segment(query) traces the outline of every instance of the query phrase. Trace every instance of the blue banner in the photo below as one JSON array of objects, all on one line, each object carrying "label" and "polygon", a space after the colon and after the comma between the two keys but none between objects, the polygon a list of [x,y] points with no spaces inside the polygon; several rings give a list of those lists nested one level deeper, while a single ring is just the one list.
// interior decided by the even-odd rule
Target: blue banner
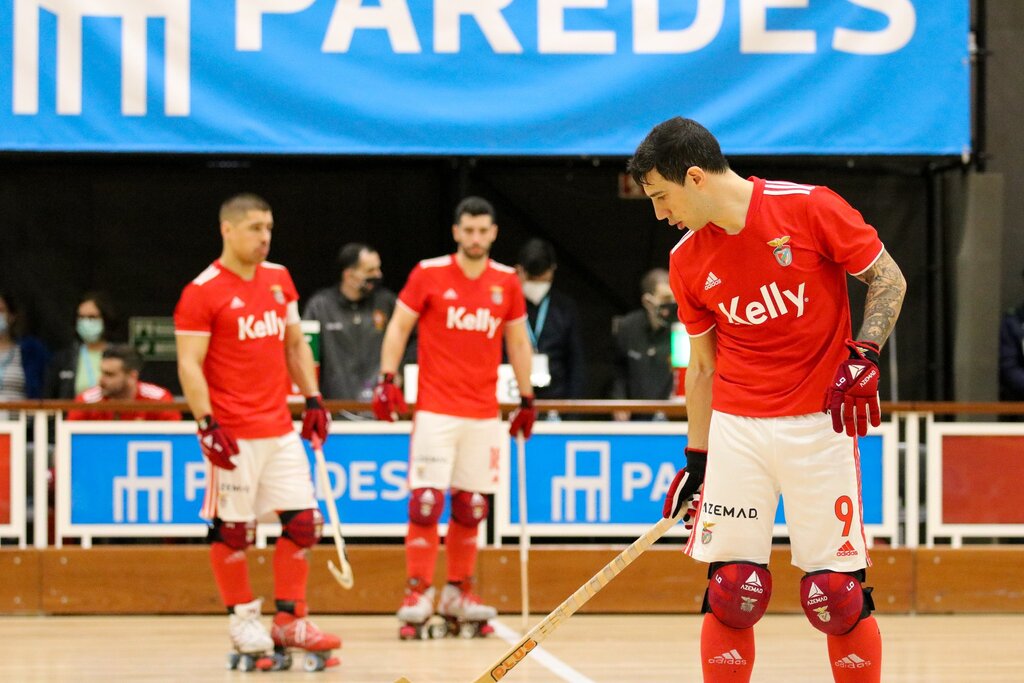
[{"label": "blue banner", "polygon": [[[683,463],[683,453],[687,440],[685,435],[655,434],[622,434],[611,428],[608,433],[568,434],[535,433],[527,446],[527,507],[531,533],[539,535],[621,535],[621,530],[609,529],[607,525],[637,524],[647,526],[660,519],[663,499],[677,470]],[[863,516],[865,525],[880,525],[885,522],[883,500],[884,480],[883,457],[883,435],[869,435],[859,440],[861,460]],[[509,518],[506,533],[517,533],[519,521],[517,458],[511,458],[511,469]],[[786,523],[781,501],[774,522],[780,526]]]},{"label": "blue banner", "polygon": [[0,150],[393,154],[629,155],[653,124],[676,115],[696,118],[718,135],[727,154],[960,154],[969,149],[968,0],[801,0],[363,0],[0,0]]}]

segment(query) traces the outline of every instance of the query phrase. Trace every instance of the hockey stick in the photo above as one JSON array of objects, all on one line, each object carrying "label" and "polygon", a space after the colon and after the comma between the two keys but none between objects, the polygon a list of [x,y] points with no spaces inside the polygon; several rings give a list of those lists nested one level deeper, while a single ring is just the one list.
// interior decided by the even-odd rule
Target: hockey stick
[{"label": "hockey stick", "polygon": [[322,448],[322,442],[315,434],[311,441],[316,460],[316,469],[320,487],[323,492],[331,525],[333,537],[338,554],[340,569],[329,559],[328,564],[328,569],[341,586],[346,589],[351,589],[355,583],[352,569],[348,561],[345,543],[340,531],[340,523],[336,503],[332,493],[324,454]]},{"label": "hockey stick", "polygon": [[675,517],[662,519],[607,564],[532,629],[483,674],[475,679],[473,683],[491,683],[502,679],[547,637],[552,633],[630,564],[648,549],[683,517],[686,511],[681,508]]},{"label": "hockey stick", "polygon": [[528,576],[529,544],[527,502],[525,440],[522,431],[516,434],[517,454],[518,486],[518,496],[520,524],[520,555],[522,628],[523,632],[527,631],[529,620],[529,580]]}]

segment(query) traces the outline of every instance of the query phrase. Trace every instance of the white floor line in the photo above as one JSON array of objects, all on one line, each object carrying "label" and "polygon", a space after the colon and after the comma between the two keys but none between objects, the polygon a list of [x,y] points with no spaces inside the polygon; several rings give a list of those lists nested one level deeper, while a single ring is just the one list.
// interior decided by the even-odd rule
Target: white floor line
[{"label": "white floor line", "polygon": [[[547,651],[542,646],[538,646],[528,654],[528,658],[540,664],[552,672],[561,679],[570,683],[595,683],[592,679],[580,673]],[[497,620],[491,620],[490,624],[494,626],[496,635],[511,645],[516,645],[523,636],[519,633]]]}]

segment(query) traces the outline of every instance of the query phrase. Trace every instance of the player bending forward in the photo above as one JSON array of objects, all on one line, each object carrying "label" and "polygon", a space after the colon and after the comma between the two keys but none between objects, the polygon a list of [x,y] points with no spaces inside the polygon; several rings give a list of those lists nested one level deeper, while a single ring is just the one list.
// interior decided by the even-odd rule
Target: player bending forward
[{"label": "player bending forward", "polygon": [[[192,412],[198,419],[200,445],[210,464],[202,515],[210,521],[211,565],[223,601],[230,615],[229,632],[234,649],[245,656],[242,668],[251,668],[254,656],[260,668],[290,664],[289,647],[321,654],[318,668],[337,663],[329,651],[341,647],[338,636],[322,632],[307,618],[306,590],[308,573],[307,550],[319,540],[322,522],[311,481],[309,463],[285,400],[292,380],[306,396],[302,438],[326,440],[329,418],[318,392],[311,351],[300,330],[296,289],[285,267],[266,262],[274,223],[269,205],[256,195],[243,194],[228,199],[220,208],[221,256],[185,287],[175,311],[179,379]],[[273,558],[276,608],[270,635],[260,622],[261,600],[253,597],[244,550],[254,542],[257,519],[276,513],[283,528]],[[274,649],[278,652],[273,662],[262,656]]]},{"label": "player bending forward", "polygon": [[[879,351],[895,324],[905,292],[905,279],[869,224],[839,196],[825,187],[741,177],[731,170],[713,135],[695,121],[676,117],[655,127],[637,149],[628,169],[653,202],[656,216],[686,232],[670,256],[670,280],[682,320],[691,338],[691,358],[686,378],[688,424],[687,466],[677,474],[664,504],[666,518],[688,505],[695,522],[685,553],[710,565],[701,641],[703,680],[714,683],[749,682],[754,663],[754,625],[764,613],[772,591],[768,564],[778,496],[784,494],[793,563],[805,572],[800,585],[801,604],[811,625],[825,634],[834,680],[841,683],[878,682],[881,676],[881,641],[869,589],[861,587],[869,561],[862,521],[857,438],[880,421],[877,392]],[[855,340],[850,338],[851,322],[846,286],[847,272],[868,284],[863,325]]]},{"label": "player bending forward", "polygon": [[477,553],[477,527],[489,512],[486,496],[498,488],[500,453],[504,436],[496,394],[497,370],[501,360],[503,336],[522,398],[520,407],[512,415],[510,433],[530,436],[535,417],[530,376],[532,349],[525,326],[526,315],[524,299],[516,270],[488,259],[490,248],[497,235],[493,206],[479,197],[467,197],[457,206],[452,233],[459,250],[454,254],[422,261],[413,269],[400,295],[382,344],[380,381],[373,400],[376,417],[390,421],[407,407],[393,379],[413,327],[419,320],[418,397],[410,449],[409,484],[410,490],[408,531],[405,543],[408,579],[405,598],[398,612],[401,638],[427,637],[426,623],[434,614],[435,591],[431,585],[439,546],[438,523],[448,491],[451,504],[446,546],[448,580],[441,593],[438,611],[446,619],[447,633],[485,635],[493,630],[486,622],[497,614],[494,607],[482,604],[472,587]]}]

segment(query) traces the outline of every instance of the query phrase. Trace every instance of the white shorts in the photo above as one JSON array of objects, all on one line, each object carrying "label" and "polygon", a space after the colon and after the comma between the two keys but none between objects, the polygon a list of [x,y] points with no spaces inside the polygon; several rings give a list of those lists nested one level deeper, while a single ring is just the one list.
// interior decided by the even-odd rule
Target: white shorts
[{"label": "white shorts", "polygon": [[208,520],[219,518],[226,521],[270,520],[277,511],[310,509],[317,507],[308,458],[297,433],[290,432],[282,436],[263,439],[238,439],[239,455],[235,457],[236,469],[230,470],[214,467],[208,463],[207,480],[208,484],[201,515]]},{"label": "white shorts", "polygon": [[711,420],[706,476],[697,519],[684,552],[702,562],[743,561],[768,563],[772,543],[772,530],[780,493],[784,496],[786,520],[791,543],[792,563],[807,572],[828,569],[850,573],[870,565],[863,525],[859,457],[855,439],[834,432],[830,417],[823,413],[791,417],[765,418],[741,417],[714,411]]},{"label": "white shorts", "polygon": [[494,493],[498,486],[502,449],[507,447],[506,428],[499,418],[481,419],[458,417],[417,410],[414,416],[410,442],[409,485],[411,490],[419,488],[435,488],[444,491],[450,488],[479,493]]}]

